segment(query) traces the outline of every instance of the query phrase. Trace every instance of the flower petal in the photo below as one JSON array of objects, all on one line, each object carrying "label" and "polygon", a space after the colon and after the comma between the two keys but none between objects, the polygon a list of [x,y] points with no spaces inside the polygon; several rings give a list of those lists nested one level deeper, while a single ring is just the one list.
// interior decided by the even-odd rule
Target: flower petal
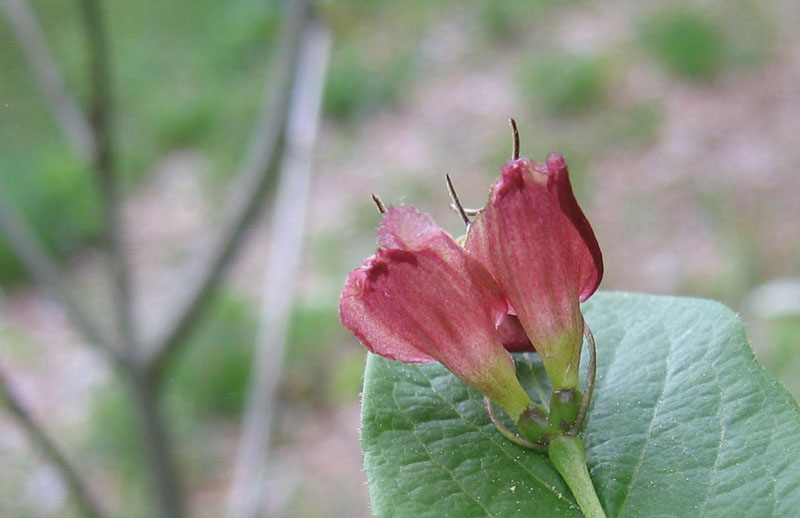
[{"label": "flower petal", "polygon": [[376,230],[378,237],[378,245],[388,249],[419,250],[428,246],[432,241],[440,246],[450,238],[433,220],[429,215],[420,212],[413,208],[407,207],[396,208],[390,206],[385,213],[382,222]]},{"label": "flower petal", "polygon": [[546,165],[550,175],[550,182],[556,193],[561,210],[569,219],[581,237],[592,258],[593,267],[582,262],[580,302],[584,301],[595,292],[602,279],[604,269],[602,255],[598,242],[590,225],[575,197],[572,189],[566,164],[562,155],[552,152],[548,157]]},{"label": "flower petal", "polygon": [[475,254],[491,273],[505,293],[527,335],[547,366],[549,359],[558,354],[559,367],[549,372],[555,384],[560,376],[552,374],[557,370],[571,370],[569,382],[576,382],[583,325],[579,304],[594,292],[602,276],[602,256],[593,233],[573,195],[564,161],[559,155],[551,155],[545,166],[527,159],[512,160],[503,166],[501,178],[493,185],[488,204],[475,219],[469,229],[465,247]]},{"label": "flower petal", "polygon": [[500,323],[497,328],[502,343],[505,349],[510,352],[536,352],[518,318],[514,315],[506,314]]},{"label": "flower petal", "polygon": [[380,249],[360,268],[349,274],[340,303],[340,316],[343,324],[355,334],[370,351],[389,358],[412,362],[437,360],[461,379],[483,392],[512,414],[519,414],[531,402],[516,378],[513,361],[502,345],[495,325],[501,315],[507,311],[507,304],[495,282],[480,262],[431,221],[429,217],[409,208],[389,208],[379,230],[379,243],[393,248]]}]

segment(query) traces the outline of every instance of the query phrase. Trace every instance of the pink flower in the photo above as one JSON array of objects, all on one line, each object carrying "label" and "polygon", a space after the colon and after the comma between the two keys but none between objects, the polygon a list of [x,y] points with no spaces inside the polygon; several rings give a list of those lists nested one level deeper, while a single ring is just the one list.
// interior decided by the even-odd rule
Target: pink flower
[{"label": "pink flower", "polygon": [[343,325],[352,331],[369,350],[386,358],[408,362],[439,361],[457,376],[488,396],[515,420],[533,403],[517,379],[512,358],[503,346],[501,334],[514,342],[524,341],[513,321],[498,328],[507,318],[508,305],[500,289],[490,274],[474,256],[434,223],[430,217],[410,208],[389,208],[378,231],[380,249],[360,267],[349,273],[340,302],[340,315]]},{"label": "pink flower", "polygon": [[555,389],[572,389],[578,387],[578,371],[584,324],[579,305],[595,291],[603,275],[602,256],[593,231],[575,199],[569,180],[566,164],[560,155],[551,154],[544,165],[525,159],[511,160],[503,166],[501,178],[493,185],[488,203],[470,226],[465,247],[479,259],[499,284],[522,327],[541,358]]}]

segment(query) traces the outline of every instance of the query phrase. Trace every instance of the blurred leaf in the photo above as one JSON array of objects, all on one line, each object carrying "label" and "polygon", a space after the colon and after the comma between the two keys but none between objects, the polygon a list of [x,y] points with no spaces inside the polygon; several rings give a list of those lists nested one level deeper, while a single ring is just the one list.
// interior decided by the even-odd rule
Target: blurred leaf
[{"label": "blurred leaf", "polygon": [[[523,38],[543,25],[548,25],[553,20],[572,7],[578,6],[584,3],[584,0],[506,0],[502,1],[490,0],[479,0],[473,3],[478,6],[477,18],[490,43],[511,44],[518,43]],[[453,3],[459,7],[463,5],[456,2]]]},{"label": "blurred leaf", "polygon": [[341,336],[345,335],[339,323],[338,308],[334,306],[307,306],[299,305],[294,308],[291,318],[288,336],[288,346],[286,361],[288,366],[301,366],[320,361],[325,357],[324,353],[339,343]]},{"label": "blurred leaf", "polygon": [[206,318],[188,339],[191,343],[187,345],[185,353],[169,378],[169,388],[172,396],[182,401],[192,412],[206,416],[236,416],[242,409],[250,372],[257,325],[254,305],[248,301],[228,294],[218,298],[209,309]]},{"label": "blurred leaf", "polygon": [[573,114],[581,112],[597,104],[605,95],[606,86],[605,69],[602,60],[597,57],[563,52],[559,52],[537,57],[521,74],[520,79],[522,91],[529,96],[529,102],[534,105],[542,105],[547,111],[557,114]]},{"label": "blurred leaf", "polygon": [[333,371],[329,385],[328,394],[333,403],[346,404],[356,401],[363,385],[363,378],[366,356],[364,350],[353,350],[338,358],[338,362],[333,367]]},{"label": "blurred leaf", "polygon": [[368,61],[363,48],[355,43],[348,43],[338,47],[334,53],[328,74],[323,107],[325,114],[340,120],[348,120],[372,110],[378,109],[398,100],[411,79],[413,72],[413,61],[411,52],[396,53],[385,59]]},{"label": "blurred leaf", "polygon": [[115,473],[124,477],[130,482],[134,480],[139,484],[143,483],[141,442],[138,433],[138,428],[134,409],[129,396],[120,384],[112,382],[97,392],[94,399],[91,414],[92,423],[89,448],[91,454],[102,459],[102,463],[113,469]]},{"label": "blurred leaf", "polygon": [[[156,515],[151,496],[149,492],[142,438],[139,434],[139,425],[131,396],[126,387],[117,380],[113,380],[96,391],[92,403],[88,442],[85,447],[95,466],[101,468],[104,476],[103,489],[106,494],[104,500],[114,502],[118,509],[124,509],[123,515],[127,518],[149,518]],[[175,417],[170,415],[169,421]]]},{"label": "blurred leaf", "polygon": [[352,402],[351,387],[361,385],[352,376],[360,377],[363,370],[354,367],[354,363],[363,365],[363,357],[353,355],[358,349],[342,349],[346,332],[339,323],[338,310],[334,305],[315,306],[311,305],[298,305],[293,310],[289,330],[282,389],[285,397],[304,405],[324,405],[336,404],[348,399]]},{"label": "blurred leaf", "polygon": [[650,103],[645,103],[633,106],[629,108],[612,110],[603,116],[598,117],[597,127],[593,128],[598,142],[598,146],[607,149],[611,147],[619,149],[655,142],[657,137],[661,121],[660,107]]},{"label": "blurred leaf", "polygon": [[[109,2],[107,8],[112,66],[119,167],[127,180],[140,180],[150,169],[150,164],[163,153],[182,147],[201,147],[208,152],[213,166],[228,176],[235,168],[262,100],[266,68],[281,12],[280,3],[255,0],[224,2],[179,0],[167,3],[146,0],[142,2]],[[56,255],[61,258],[97,237],[99,222],[91,173],[83,168],[68,147],[36,85],[11,31],[0,30],[0,62],[3,72],[0,96],[8,106],[0,105],[0,140],[4,144],[0,161],[0,181],[5,192]],[[86,43],[79,11],[69,4],[36,1],[34,6],[70,91],[84,104],[88,93]],[[0,283],[25,279],[24,268],[0,239]],[[0,23],[3,29],[8,27],[3,19]]]},{"label": "blurred leaf", "polygon": [[[800,471],[793,468],[800,453],[800,410],[790,396],[756,363],[737,316],[722,305],[705,300],[628,294],[598,294],[585,307],[585,316],[597,339],[599,383],[583,435],[590,473],[609,517],[699,516],[718,517],[739,516],[790,517],[800,504]],[[455,378],[439,364],[408,365],[371,355],[366,369],[363,402],[362,441],[373,509],[378,518],[402,517],[581,516],[568,489],[545,457],[510,443],[495,431],[485,415],[479,394]],[[517,361],[521,380],[530,387],[532,379],[546,379],[538,357],[526,354]]]},{"label": "blurred leaf", "polygon": [[786,386],[796,399],[800,399],[800,379],[797,375],[800,370],[800,315],[787,315],[772,318],[767,321],[765,364]]},{"label": "blurred leaf", "polygon": [[[7,197],[44,243],[57,258],[62,258],[78,249],[81,245],[99,238],[101,223],[94,186],[90,172],[78,163],[76,159],[57,146],[51,147],[43,145],[37,154],[28,159],[34,169],[24,174],[25,161],[9,160],[7,169],[0,164],[0,181]],[[0,282],[9,282],[27,278],[27,272],[5,241],[0,239]]]},{"label": "blurred leaf", "polygon": [[710,17],[694,10],[671,10],[657,14],[645,22],[641,30],[643,40],[648,50],[672,72],[693,79],[706,80],[715,76],[725,63],[726,45],[722,32]]}]

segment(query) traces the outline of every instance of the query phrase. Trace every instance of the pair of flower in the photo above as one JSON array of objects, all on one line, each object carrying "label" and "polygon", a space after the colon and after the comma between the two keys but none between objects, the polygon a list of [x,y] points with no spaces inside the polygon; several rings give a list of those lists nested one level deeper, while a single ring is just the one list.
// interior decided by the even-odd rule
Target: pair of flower
[{"label": "pair of flower", "polygon": [[380,248],[362,266],[349,273],[340,302],[341,321],[372,352],[391,359],[412,363],[437,361],[496,403],[516,422],[536,408],[516,377],[515,367],[509,351],[538,351],[556,393],[578,393],[580,356],[585,324],[578,304],[595,292],[603,273],[602,255],[593,232],[574,196],[563,157],[552,153],[544,164],[516,158],[503,165],[501,178],[493,184],[488,202],[471,223],[463,247],[426,215],[412,208],[388,208],[377,231]]}]

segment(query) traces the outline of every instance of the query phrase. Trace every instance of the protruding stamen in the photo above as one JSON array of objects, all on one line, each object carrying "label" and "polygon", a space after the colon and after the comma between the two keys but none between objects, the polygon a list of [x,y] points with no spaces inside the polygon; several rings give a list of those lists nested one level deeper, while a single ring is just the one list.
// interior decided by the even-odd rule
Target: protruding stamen
[{"label": "protruding stamen", "polygon": [[515,160],[519,159],[520,153],[520,145],[519,134],[516,122],[514,118],[510,118],[509,122],[512,128],[512,135],[513,139],[512,150],[512,159]]},{"label": "protruding stamen", "polygon": [[373,193],[372,195],[372,199],[376,205],[378,210],[382,214],[386,212],[386,208],[384,204],[378,195]]},{"label": "protruding stamen", "polygon": [[461,204],[453,185],[449,174],[446,174],[446,180],[448,191],[452,201],[452,205],[459,214],[467,227],[468,228],[470,226],[471,222],[465,210]]}]

